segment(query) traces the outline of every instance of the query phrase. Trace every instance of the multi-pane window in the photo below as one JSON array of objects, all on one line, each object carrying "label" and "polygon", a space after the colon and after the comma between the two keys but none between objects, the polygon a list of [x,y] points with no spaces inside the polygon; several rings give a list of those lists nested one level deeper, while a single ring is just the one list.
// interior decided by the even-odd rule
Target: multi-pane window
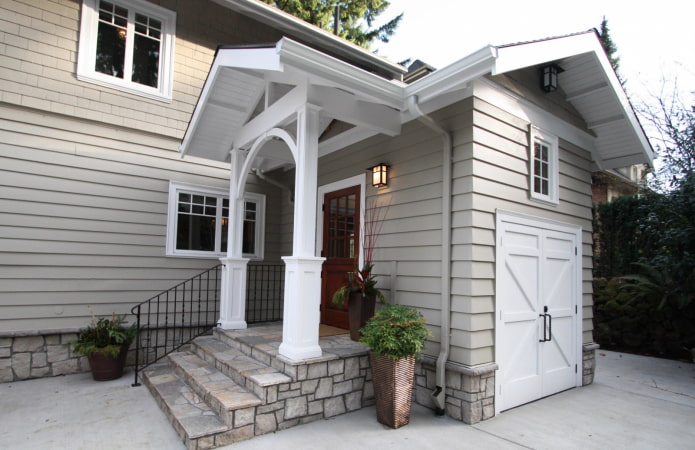
[{"label": "multi-pane window", "polygon": [[[224,190],[172,182],[170,186],[169,220],[167,230],[167,254],[174,256],[204,257],[209,256],[224,256],[227,252],[229,225],[229,199]],[[262,259],[263,245],[263,222],[265,207],[265,199],[262,194],[246,193],[244,201],[244,214],[242,222],[242,252],[245,257]]]},{"label": "multi-pane window", "polygon": [[171,98],[171,80],[175,18],[175,13],[141,0],[84,0],[83,6],[78,65],[78,78],[128,91],[134,93],[165,100]]},{"label": "multi-pane window", "polygon": [[545,142],[538,140],[534,141],[533,160],[534,169],[533,174],[533,192],[544,196],[549,196],[549,146]]},{"label": "multi-pane window", "polygon": [[559,177],[558,160],[558,141],[556,137],[535,127],[531,127],[530,172],[530,195],[532,199],[558,204],[558,181]]}]

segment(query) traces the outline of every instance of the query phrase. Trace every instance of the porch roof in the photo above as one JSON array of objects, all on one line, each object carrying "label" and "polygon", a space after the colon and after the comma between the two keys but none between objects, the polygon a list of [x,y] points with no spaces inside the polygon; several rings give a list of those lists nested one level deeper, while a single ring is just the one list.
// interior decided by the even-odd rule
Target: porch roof
[{"label": "porch roof", "polygon": [[[378,133],[396,136],[400,131],[400,110],[403,104],[402,82],[383,78],[284,37],[277,44],[218,48],[216,55],[180,148],[181,153],[221,161],[228,160],[231,147],[248,148],[254,140],[272,128],[281,128],[293,135],[294,113],[306,103],[321,109],[321,130],[324,134],[320,140],[320,151],[326,153]],[[292,163],[292,156],[270,141],[259,156],[259,169],[268,170]]]},{"label": "porch roof", "polygon": [[[582,137],[581,144],[587,144],[598,169],[610,169],[652,162],[653,151],[594,30],[561,37],[503,46],[487,46],[446,67],[407,85],[399,81],[389,80],[287,38],[281,39],[277,44],[247,47],[220,47],[218,51],[180,147],[181,153],[221,161],[228,160],[231,147],[248,148],[253,141],[272,128],[281,128],[293,134],[293,113],[302,105],[311,104],[321,110],[319,157],[379,133],[394,135],[399,134],[401,124],[413,119],[413,112],[408,111],[408,98],[416,95],[425,112],[437,110],[461,99],[461,93],[477,79],[550,63],[559,64],[564,70],[559,79],[566,98],[583,117],[589,132],[576,130]],[[276,143],[271,141],[264,146],[256,167],[264,171],[293,164],[291,156]]]}]

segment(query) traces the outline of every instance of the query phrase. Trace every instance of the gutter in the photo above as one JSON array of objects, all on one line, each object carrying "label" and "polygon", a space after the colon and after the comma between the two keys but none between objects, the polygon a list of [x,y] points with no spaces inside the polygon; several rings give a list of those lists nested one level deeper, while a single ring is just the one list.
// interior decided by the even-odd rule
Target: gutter
[{"label": "gutter", "polygon": [[451,134],[440,126],[429,116],[423,113],[419,107],[417,95],[412,95],[407,98],[408,110],[414,114],[416,119],[441,136],[443,141],[442,172],[442,229],[441,244],[442,248],[441,263],[441,302],[440,306],[441,320],[440,352],[436,361],[435,389],[431,394],[436,406],[436,414],[442,416],[445,412],[446,382],[445,377],[446,363],[449,359],[451,327],[450,317],[451,303],[450,281],[451,275],[451,201],[452,183],[451,179],[453,143]]},{"label": "gutter", "polygon": [[279,188],[284,191],[288,193],[288,198],[287,198],[289,205],[294,205],[293,193],[293,189],[292,189],[285,185],[273,179],[266,176],[262,170],[258,169],[252,169],[253,174],[262,180]]}]

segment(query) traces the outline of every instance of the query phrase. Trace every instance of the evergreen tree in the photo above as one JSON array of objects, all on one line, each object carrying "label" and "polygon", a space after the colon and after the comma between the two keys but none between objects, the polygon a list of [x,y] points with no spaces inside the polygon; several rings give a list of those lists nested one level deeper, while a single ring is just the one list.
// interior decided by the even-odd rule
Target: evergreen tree
[{"label": "evergreen tree", "polygon": [[372,28],[376,18],[384,12],[391,3],[386,0],[263,0],[263,1],[316,26],[331,32],[335,32],[336,18],[338,26],[337,35],[367,49],[375,41],[388,42],[403,17],[402,13],[384,24],[376,28]]},{"label": "evergreen tree", "polygon": [[612,67],[614,70],[622,86],[624,86],[626,80],[623,79],[619,72],[620,58],[616,56],[617,48],[610,35],[610,30],[609,30],[606,17],[604,16],[600,25],[599,34],[600,41],[605,52],[608,57]]}]

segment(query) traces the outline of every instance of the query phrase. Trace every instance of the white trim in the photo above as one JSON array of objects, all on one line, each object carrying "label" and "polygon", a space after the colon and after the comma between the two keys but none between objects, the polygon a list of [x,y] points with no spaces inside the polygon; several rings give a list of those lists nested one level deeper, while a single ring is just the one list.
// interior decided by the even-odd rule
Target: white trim
[{"label": "white trim", "polygon": [[[316,256],[320,256],[323,246],[323,218],[322,207],[325,194],[353,186],[360,186],[360,246],[361,246],[364,233],[364,219],[366,195],[366,181],[367,173],[319,186],[317,197],[316,234]],[[363,252],[360,247],[358,263],[361,268],[363,264]]]},{"label": "white trim", "polygon": [[[228,256],[226,252],[216,251],[176,250],[176,239],[178,192],[183,191],[199,194],[214,196],[218,197],[217,211],[218,217],[222,218],[222,199],[229,199],[229,191],[226,189],[180,182],[170,181],[169,185],[166,234],[166,256],[173,257],[200,258],[219,258]],[[243,257],[261,261],[264,257],[265,225],[265,195],[251,192],[244,192],[244,202],[249,201],[257,204],[255,228],[255,250],[253,254],[244,253]],[[222,226],[217,226],[215,232],[215,246],[218,247],[221,241],[221,234]],[[231,201],[228,207],[232,207]]]},{"label": "white trim", "polygon": [[[504,222],[517,224],[532,227],[562,232],[575,235],[575,246],[576,250],[575,261],[575,305],[577,311],[575,321],[575,363],[577,367],[575,378],[575,387],[582,386],[583,364],[583,271],[582,261],[583,251],[582,227],[578,225],[501,209],[497,209],[495,221],[496,232],[495,243],[495,259],[496,263],[495,274],[495,292],[502,292],[498,284],[500,279],[498,274],[499,264],[503,261],[501,224]],[[495,362],[499,364],[501,349],[497,343],[501,342],[499,321],[501,302],[495,299],[495,322],[494,326],[495,350]],[[495,378],[495,396],[502,391],[502,377],[499,373]],[[499,414],[501,410],[501,401],[495,401],[495,415]]]},{"label": "white trim", "polygon": [[[132,17],[136,11],[161,21],[162,29],[158,82],[159,86],[154,88],[94,71],[99,14],[98,0],[83,0],[80,25],[78,58],[76,75],[78,80],[92,83],[160,101],[170,102],[172,98],[176,17],[175,12],[142,0],[108,0],[112,3],[123,6],[129,10],[128,30],[133,28]],[[129,43],[134,32],[128,32]]]},{"label": "white trim", "polygon": [[[553,205],[559,205],[559,142],[556,136],[534,125],[529,125],[529,144],[528,148],[529,162],[529,191],[530,199]],[[546,195],[534,191],[534,186],[535,168],[534,153],[536,140],[547,146],[548,150],[548,194]]]}]

